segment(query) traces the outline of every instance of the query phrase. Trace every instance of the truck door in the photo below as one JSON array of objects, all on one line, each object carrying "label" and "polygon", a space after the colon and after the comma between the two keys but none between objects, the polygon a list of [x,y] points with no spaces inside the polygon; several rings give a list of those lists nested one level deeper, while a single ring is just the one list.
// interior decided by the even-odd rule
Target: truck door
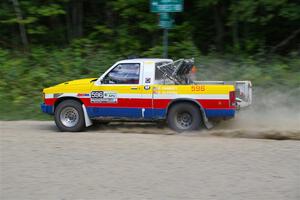
[{"label": "truck door", "polygon": [[102,79],[100,84],[96,84],[92,86],[90,94],[90,102],[87,108],[88,113],[91,118],[100,117],[127,118],[132,118],[134,119],[143,118],[145,112],[144,103],[142,100],[142,92],[143,86],[141,85],[142,81],[142,63],[136,62],[138,63],[119,63],[108,72]]}]

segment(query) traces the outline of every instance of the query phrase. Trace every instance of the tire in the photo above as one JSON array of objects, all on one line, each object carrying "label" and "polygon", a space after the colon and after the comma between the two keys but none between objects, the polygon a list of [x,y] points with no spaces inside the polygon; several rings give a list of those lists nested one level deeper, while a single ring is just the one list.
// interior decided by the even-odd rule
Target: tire
[{"label": "tire", "polygon": [[167,116],[167,122],[170,128],[176,131],[177,132],[191,131],[198,130],[203,123],[200,111],[200,109],[196,106],[191,103],[178,103],[174,105],[170,108],[170,109]]},{"label": "tire", "polygon": [[81,131],[85,128],[85,124],[83,111],[81,103],[75,100],[64,100],[56,107],[55,112],[54,119],[55,117],[55,122],[57,126],[61,131],[68,132],[77,132]]}]

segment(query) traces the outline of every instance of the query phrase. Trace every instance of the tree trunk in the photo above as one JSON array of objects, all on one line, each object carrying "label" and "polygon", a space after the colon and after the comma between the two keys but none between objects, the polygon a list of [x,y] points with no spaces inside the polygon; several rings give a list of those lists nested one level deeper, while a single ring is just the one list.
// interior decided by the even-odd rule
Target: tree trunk
[{"label": "tree trunk", "polygon": [[232,27],[232,37],[234,50],[238,51],[240,50],[239,35],[239,23],[237,19],[236,14],[234,16],[234,21]]},{"label": "tree trunk", "polygon": [[217,51],[222,53],[224,49],[224,32],[225,32],[224,28],[224,24],[222,18],[222,6],[219,4],[215,4],[213,8],[214,16],[214,22],[216,33],[215,41],[216,45]]},{"label": "tree trunk", "polygon": [[296,30],[286,38],[280,42],[280,43],[273,47],[270,51],[271,54],[275,52],[282,47],[287,45],[292,39],[296,38],[299,33],[300,35],[300,28]]},{"label": "tree trunk", "polygon": [[83,1],[81,0],[74,0],[71,2],[72,6],[71,15],[72,33],[72,37],[74,38],[81,37],[83,34],[82,22],[83,20]]},{"label": "tree trunk", "polygon": [[67,11],[67,16],[66,14],[67,19],[66,20],[67,24],[68,40],[70,41],[75,38],[81,37],[83,34],[83,0],[72,0],[69,4]]},{"label": "tree trunk", "polygon": [[[27,37],[25,25],[22,23],[18,23],[19,25],[20,35],[23,46],[26,48],[28,47],[28,39]],[[19,2],[18,0],[11,0],[13,4],[16,15],[18,19],[19,20],[23,20],[22,12],[20,7]]]},{"label": "tree trunk", "polygon": [[70,6],[68,3],[65,7],[66,13],[65,17],[66,23],[66,36],[69,43],[71,42],[72,38],[72,32],[71,17]]}]

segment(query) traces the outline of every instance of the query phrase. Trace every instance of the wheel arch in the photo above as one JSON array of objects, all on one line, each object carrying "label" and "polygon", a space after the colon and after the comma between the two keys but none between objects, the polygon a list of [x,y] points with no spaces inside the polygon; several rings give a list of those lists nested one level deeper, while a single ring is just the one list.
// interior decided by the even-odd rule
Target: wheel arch
[{"label": "wheel arch", "polygon": [[202,116],[202,110],[204,113],[204,110],[202,106],[199,102],[194,99],[186,98],[179,98],[177,99],[172,100],[169,104],[168,104],[166,112],[167,114],[168,115],[170,108],[179,103],[190,103],[194,105],[200,109],[201,113]]},{"label": "wheel arch", "polygon": [[179,103],[190,103],[194,105],[199,108],[202,119],[206,127],[209,129],[211,128],[211,124],[209,123],[203,107],[197,100],[189,98],[177,98],[179,99],[175,99],[170,102],[167,107],[166,114],[166,118],[168,115],[169,111],[171,107]]},{"label": "wheel arch", "polygon": [[82,104],[84,103],[78,98],[70,96],[65,96],[67,97],[62,97],[57,99],[54,103],[54,104],[53,112],[55,112],[55,110],[60,103],[66,100],[74,100]]}]

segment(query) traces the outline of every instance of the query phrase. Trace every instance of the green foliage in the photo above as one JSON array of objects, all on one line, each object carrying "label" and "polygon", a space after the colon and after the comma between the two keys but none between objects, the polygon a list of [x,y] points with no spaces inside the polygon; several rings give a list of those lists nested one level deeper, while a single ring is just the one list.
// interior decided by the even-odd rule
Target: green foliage
[{"label": "green foliage", "polygon": [[279,15],[288,19],[293,20],[299,20],[300,18],[300,14],[299,9],[300,11],[300,5],[295,3],[292,3],[284,5],[282,9],[280,11]]},{"label": "green foliage", "polygon": [[[39,106],[42,101],[42,89],[68,80],[90,77],[99,77],[100,73],[104,71],[113,64],[113,62],[119,58],[110,52],[103,51],[98,49],[89,48],[86,44],[86,42],[79,41],[71,48],[67,48],[62,50],[58,49],[52,49],[37,47],[34,48],[30,54],[23,55],[18,52],[11,52],[0,48],[0,103],[1,107],[0,112],[1,119],[32,118],[39,118],[43,115],[41,115]],[[85,45],[84,49],[81,48]]]},{"label": "green foliage", "polygon": [[261,88],[273,90],[279,90],[283,91],[299,88],[300,82],[300,71],[299,66],[300,58],[298,57],[291,56],[287,58],[277,57],[272,58],[267,60],[256,57],[232,57],[228,56],[226,57],[222,57],[215,55],[208,55],[210,56],[200,57],[197,64],[199,69],[198,75],[200,80],[251,80],[254,86],[254,89]]},{"label": "green foliage", "polygon": [[66,14],[65,10],[63,9],[61,5],[55,4],[49,4],[49,5],[31,6],[29,6],[28,11],[28,13],[35,15],[43,16],[47,17],[50,16],[54,16],[64,14]]},{"label": "green foliage", "polygon": [[[65,81],[82,78],[98,77],[117,60],[125,58],[120,55],[94,47],[91,41],[87,39],[75,40],[70,47],[62,49],[55,49],[35,46],[30,53],[25,54],[15,51],[0,49],[0,103],[1,107],[0,112],[1,119],[26,119],[30,118],[39,119],[50,119],[42,114],[39,106],[42,101],[42,89]],[[291,89],[299,87],[300,83],[300,71],[299,69],[300,61],[299,57],[291,55],[289,58],[275,57],[268,61],[253,57],[221,56],[213,53],[207,56],[201,55],[198,50],[191,41],[187,40],[170,47],[170,57],[174,59],[185,57],[195,57],[198,68],[198,80],[250,80],[254,83],[254,88],[273,88],[277,90]],[[157,46],[144,52],[143,55],[148,56],[159,56],[161,49]]]}]

